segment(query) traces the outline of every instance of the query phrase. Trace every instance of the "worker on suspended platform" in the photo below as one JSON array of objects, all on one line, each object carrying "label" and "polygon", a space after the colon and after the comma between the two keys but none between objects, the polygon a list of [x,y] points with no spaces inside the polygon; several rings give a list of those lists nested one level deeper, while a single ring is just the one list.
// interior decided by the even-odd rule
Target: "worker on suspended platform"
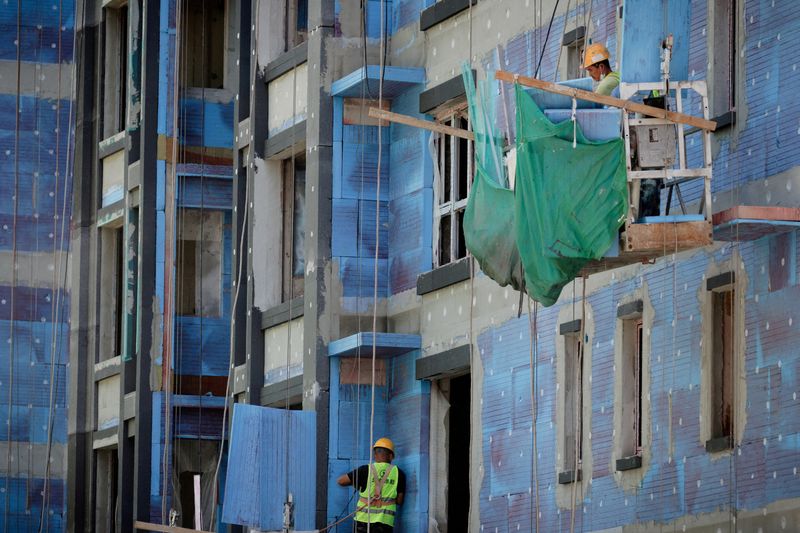
[{"label": "worker on suspended platform", "polygon": [[397,507],[403,503],[405,488],[405,475],[399,467],[391,464],[394,457],[394,444],[390,439],[383,437],[377,440],[373,446],[374,462],[367,465],[362,465],[356,469],[339,477],[336,482],[343,487],[354,485],[359,493],[359,497],[354,518],[356,533],[366,533],[368,529],[372,533],[389,533],[393,531]]},{"label": "worker on suspended platform", "polygon": [[[600,43],[592,43],[586,49],[584,59],[584,68],[595,82],[599,82],[595,88],[595,93],[610,96],[620,84],[620,74],[611,69],[608,49]],[[640,197],[638,213],[639,217],[660,215],[660,196],[661,180],[653,179],[640,180]],[[665,98],[659,98],[660,91],[652,91],[650,96],[654,99],[659,99],[659,103],[655,103],[645,100],[645,104],[665,108]]]},{"label": "worker on suspended platform", "polygon": [[603,45],[599,43],[592,43],[586,48],[584,59],[584,68],[595,82],[599,82],[595,89],[595,92],[602,95],[610,96],[614,90],[619,85],[620,81],[619,73],[612,70],[610,65],[608,49]]}]

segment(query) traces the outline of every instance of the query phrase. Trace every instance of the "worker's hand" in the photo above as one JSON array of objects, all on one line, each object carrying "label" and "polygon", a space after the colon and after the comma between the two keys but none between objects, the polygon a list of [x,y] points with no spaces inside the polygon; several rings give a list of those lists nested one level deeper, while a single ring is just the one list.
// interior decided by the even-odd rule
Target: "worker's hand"
[{"label": "worker's hand", "polygon": [[341,486],[348,486],[352,485],[352,482],[349,477],[348,474],[343,474],[337,479],[337,483]]}]

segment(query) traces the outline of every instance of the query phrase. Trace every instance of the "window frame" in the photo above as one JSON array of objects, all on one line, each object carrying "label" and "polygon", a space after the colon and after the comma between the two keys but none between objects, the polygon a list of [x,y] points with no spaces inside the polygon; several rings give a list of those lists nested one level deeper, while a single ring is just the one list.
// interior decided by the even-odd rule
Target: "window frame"
[{"label": "window frame", "polygon": [[[191,66],[187,61],[187,57],[202,57],[204,54],[190,54],[189,37],[185,27],[199,28],[204,32],[202,15],[200,24],[192,24],[192,19],[185,18],[187,13],[182,13],[183,20],[179,21],[180,27],[180,52],[178,70],[181,87],[186,89],[205,90],[224,90],[229,84],[228,68],[229,64],[228,49],[229,45],[228,22],[231,15],[231,2],[227,0],[218,0],[222,5],[221,36],[215,36],[221,39],[222,45],[220,52],[221,56],[220,73],[221,78],[218,85],[212,85],[211,79],[211,72],[208,66],[200,65],[199,70],[203,71],[201,75],[204,79],[203,83],[197,84],[196,79],[192,73]],[[194,6],[193,0],[180,0],[182,3],[181,10],[189,10],[188,6]],[[207,41],[213,37],[202,35],[200,39],[201,47],[211,46],[210,42],[203,43],[204,38]],[[213,2],[217,0],[201,0],[201,10],[206,2]]]},{"label": "window frame", "polygon": [[583,321],[578,319],[562,323],[559,327],[561,349],[559,355],[563,357],[559,380],[563,385],[558,403],[561,423],[557,427],[558,440],[561,444],[559,451],[560,460],[557,461],[558,483],[563,485],[582,481],[582,471],[584,467],[584,430],[587,421],[584,412],[586,397],[585,385],[586,363]]},{"label": "window frame", "polygon": [[[701,440],[708,453],[731,452],[742,435],[742,428],[738,427],[737,416],[745,410],[746,383],[741,373],[744,364],[743,353],[744,308],[742,295],[745,289],[737,279],[736,272],[729,270],[717,275],[708,277],[704,285],[705,299],[703,321],[703,345],[702,384],[705,407],[701,414]],[[723,353],[717,352],[719,338],[720,320],[725,320],[725,316],[719,316],[719,308],[720,298],[724,299],[720,302],[730,310],[726,324],[730,333],[724,340]],[[727,384],[720,398],[718,367],[720,356],[723,361],[722,378]],[[720,403],[724,412],[726,404],[729,419],[727,424],[719,419]]]},{"label": "window frame", "polygon": [[108,138],[126,129],[130,66],[128,59],[130,32],[130,24],[129,5],[127,0],[123,0],[115,4],[103,7],[104,30],[102,98],[103,106],[103,138]]},{"label": "window frame", "polygon": [[[649,390],[649,350],[647,329],[652,322],[652,313],[645,317],[644,301],[640,298],[621,304],[617,308],[615,340],[615,354],[614,441],[615,470],[619,472],[637,469],[642,466],[648,441],[649,410],[645,400]],[[633,418],[633,426],[629,425]]]},{"label": "window frame", "polygon": [[[436,163],[437,167],[434,173],[434,229],[433,248],[434,268],[442,267],[470,256],[464,243],[463,230],[463,217],[474,178],[475,168],[474,142],[469,140],[441,133],[435,135]],[[437,123],[461,129],[469,129],[470,119],[466,101],[463,101],[435,115]],[[442,228],[443,220],[449,217],[449,239],[446,261],[442,250]],[[466,191],[461,190],[462,186],[460,173],[466,161],[465,180]],[[461,155],[465,149],[466,154],[462,161]]]},{"label": "window frame", "polygon": [[708,93],[711,114],[718,123],[717,131],[736,122],[736,115],[741,91],[738,83],[742,70],[739,54],[743,30],[740,26],[742,17],[740,0],[708,0],[709,23],[708,42],[710,72],[707,77],[709,82]]},{"label": "window frame", "polygon": [[[177,217],[177,227],[175,245],[175,316],[201,319],[218,318],[223,317],[223,297],[224,259],[223,255],[225,232],[225,220],[224,211],[216,209],[205,209],[190,207],[179,207]],[[216,282],[215,302],[209,306],[210,311],[205,310],[204,296],[211,293],[212,288],[204,286],[205,277],[203,262],[204,242],[216,243],[219,257],[214,266],[215,272],[213,278]],[[192,247],[194,258],[193,268],[194,276],[191,286],[193,290],[194,312],[186,312],[183,306],[186,295],[184,264],[186,241],[191,241],[195,243]],[[188,227],[185,220],[186,212],[201,218],[199,225],[192,225],[200,232],[199,239],[193,239],[184,233]],[[202,217],[216,217],[215,225],[207,230]],[[207,233],[215,232],[216,240],[205,238]]]},{"label": "window frame", "polygon": [[[287,302],[304,295],[305,259],[304,248],[300,257],[302,261],[300,274],[294,274],[297,267],[294,260],[299,259],[295,249],[298,241],[304,246],[305,240],[305,226],[304,221],[305,201],[306,165],[305,157],[301,156],[294,156],[281,161],[281,259],[281,302]],[[301,216],[297,217],[296,203],[298,196],[298,171],[301,167],[303,171],[303,175],[301,188],[303,205]],[[296,233],[298,226],[298,217],[302,223],[300,231],[302,235],[299,239]],[[289,189],[289,183],[292,183],[291,195]]]}]

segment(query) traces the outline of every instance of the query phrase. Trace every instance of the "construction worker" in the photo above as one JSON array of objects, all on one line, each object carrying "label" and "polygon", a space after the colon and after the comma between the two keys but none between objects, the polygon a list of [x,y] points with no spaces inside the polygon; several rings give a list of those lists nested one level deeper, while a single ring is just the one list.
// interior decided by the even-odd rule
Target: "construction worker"
[{"label": "construction worker", "polygon": [[395,465],[390,464],[394,457],[394,444],[390,439],[383,437],[377,440],[373,446],[374,463],[363,465],[352,471],[342,475],[336,481],[341,486],[355,486],[359,493],[359,497],[354,518],[355,522],[355,532],[360,533],[369,531],[372,533],[393,532],[397,506],[403,503],[405,488],[405,474]]},{"label": "construction worker", "polygon": [[620,81],[619,73],[612,71],[609,60],[609,53],[606,47],[599,43],[592,43],[586,49],[584,59],[584,68],[595,82],[599,82],[595,89],[595,92],[602,95],[610,96],[615,88],[619,85]]}]

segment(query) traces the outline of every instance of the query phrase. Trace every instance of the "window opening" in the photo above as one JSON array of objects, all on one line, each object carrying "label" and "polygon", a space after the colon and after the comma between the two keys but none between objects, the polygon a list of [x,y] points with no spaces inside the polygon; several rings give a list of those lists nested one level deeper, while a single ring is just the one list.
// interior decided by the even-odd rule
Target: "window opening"
[{"label": "window opening", "polygon": [[181,62],[181,80],[189,87],[222,89],[224,85],[224,69],[226,29],[225,18],[226,7],[225,0],[184,0],[183,9],[185,23],[180,32],[182,43],[181,50],[184,55]]},{"label": "window opening", "polygon": [[178,291],[177,300],[177,314],[185,316],[217,317],[221,315],[222,251],[222,212],[183,208],[179,210],[178,221],[177,266]]},{"label": "window opening", "polygon": [[116,531],[116,515],[118,508],[118,470],[117,449],[111,450],[98,450],[95,458],[96,464],[96,473],[97,481],[95,514],[94,518],[96,531]]},{"label": "window opening", "polygon": [[308,0],[286,0],[286,31],[286,50],[289,50],[298,45],[306,41],[308,36]]},{"label": "window opening", "polygon": [[[622,319],[622,366],[620,375],[621,379],[621,430],[620,434],[621,458],[627,458],[641,455],[643,443],[642,431],[643,345],[643,329],[641,317]],[[618,470],[622,468],[618,464]]]},{"label": "window opening", "polygon": [[294,159],[294,168],[291,160],[285,160],[283,170],[284,177],[283,190],[283,237],[282,241],[283,273],[283,301],[302,296],[304,291],[304,276],[305,266],[304,249],[305,227],[305,159]]},{"label": "window opening", "polygon": [[565,351],[564,379],[565,387],[564,393],[565,403],[563,430],[564,442],[563,466],[562,470],[573,474],[568,482],[580,480],[580,471],[582,460],[582,431],[583,379],[582,356],[582,343],[578,332],[564,335]]},{"label": "window opening", "polygon": [[448,446],[447,457],[447,531],[468,531],[470,493],[469,481],[470,463],[470,437],[471,433],[470,416],[471,386],[471,373],[449,379],[449,400],[450,404],[448,416],[447,439]]},{"label": "window opening", "polygon": [[719,116],[736,109],[736,81],[737,75],[736,62],[737,46],[738,2],[734,0],[714,0],[714,31],[712,35],[714,55],[713,67],[713,84],[710,91],[711,99],[711,108],[714,116]]},{"label": "window opening", "polygon": [[125,244],[123,227],[114,231],[114,256],[115,260],[114,271],[114,346],[113,355],[121,355],[123,352],[123,329],[125,309],[126,278],[125,274],[124,255]]},{"label": "window opening", "polygon": [[126,117],[129,60],[128,55],[128,4],[115,8],[106,8],[105,13],[105,66],[103,96],[104,112],[104,138],[107,138],[125,129]]},{"label": "window opening", "polygon": [[564,79],[574,79],[584,77],[582,74],[582,65],[583,51],[585,43],[585,26],[580,26],[570,31],[565,33],[562,39],[563,52],[565,55],[565,67],[566,69]]},{"label": "window opening", "polygon": [[713,334],[712,347],[711,375],[712,381],[710,390],[712,398],[711,439],[724,438],[730,439],[733,433],[733,306],[735,292],[731,287],[730,289],[712,292],[712,330]]},{"label": "window opening", "polygon": [[[467,256],[467,252],[463,232],[463,217],[473,177],[474,158],[472,141],[443,134],[439,134],[437,141],[437,151],[438,173],[436,214],[438,231],[435,253],[436,266],[442,266]],[[445,125],[461,129],[468,129],[469,121],[465,110],[450,114],[439,122]]]}]

